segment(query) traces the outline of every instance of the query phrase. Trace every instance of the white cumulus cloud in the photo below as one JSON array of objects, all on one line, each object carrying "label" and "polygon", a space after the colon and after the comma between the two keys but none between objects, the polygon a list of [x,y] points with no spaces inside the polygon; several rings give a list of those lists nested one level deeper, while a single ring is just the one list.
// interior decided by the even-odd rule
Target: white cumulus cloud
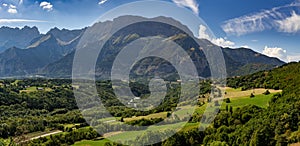
[{"label": "white cumulus cloud", "polygon": [[210,40],[210,37],[208,33],[207,34],[207,29],[204,25],[200,25],[199,28],[199,38],[204,39]]},{"label": "white cumulus cloud", "polygon": [[215,38],[217,39],[212,39],[211,42],[219,46],[226,47],[234,47],[235,43],[231,41],[227,40],[225,39],[227,38]]},{"label": "white cumulus cloud", "polygon": [[197,0],[172,0],[173,2],[179,6],[183,7],[187,7],[191,9],[195,14],[198,14],[199,13],[199,9],[198,4],[196,1]]},{"label": "white cumulus cloud", "polygon": [[281,48],[277,47],[271,47],[265,46],[265,47],[262,53],[270,57],[274,57],[279,58],[279,59],[284,61],[288,61],[287,52],[287,51]]},{"label": "white cumulus cloud", "polygon": [[213,38],[208,34],[207,29],[204,25],[200,25],[199,28],[199,38],[202,39],[206,39],[210,41],[216,45],[223,47],[234,47],[235,43],[230,41],[225,38]]},{"label": "white cumulus cloud", "polygon": [[100,0],[98,4],[101,5],[108,1],[109,0]]},{"label": "white cumulus cloud", "polygon": [[17,7],[13,5],[10,5],[9,8],[14,9],[18,8]]},{"label": "white cumulus cloud", "polygon": [[300,15],[299,15],[295,13],[297,12],[293,11],[291,16],[286,18],[287,19],[275,21],[279,24],[279,30],[283,32],[292,33],[294,33],[300,31]]},{"label": "white cumulus cloud", "polygon": [[15,9],[10,9],[10,8],[7,10],[8,13],[15,14],[19,12]]},{"label": "white cumulus cloud", "polygon": [[42,7],[42,9],[49,11],[53,10],[53,5],[49,2],[44,1],[40,3],[40,7]]},{"label": "white cumulus cloud", "polygon": [[288,62],[293,62],[294,61],[299,62],[300,60],[300,54],[297,54],[293,55],[288,55],[287,60],[288,58]]},{"label": "white cumulus cloud", "polygon": [[7,7],[9,5],[5,3],[1,4],[5,7]]},{"label": "white cumulus cloud", "polygon": [[7,12],[11,14],[15,14],[18,13],[17,8],[17,7],[13,5],[9,5],[9,7],[7,11]]}]

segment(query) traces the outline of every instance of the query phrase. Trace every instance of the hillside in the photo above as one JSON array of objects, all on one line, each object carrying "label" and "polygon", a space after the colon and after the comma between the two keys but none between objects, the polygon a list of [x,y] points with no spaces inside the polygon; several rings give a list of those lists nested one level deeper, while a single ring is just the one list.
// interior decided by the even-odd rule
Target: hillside
[{"label": "hillside", "polygon": [[299,76],[300,68],[300,63],[293,62],[276,68],[272,70],[268,71],[263,71],[253,74],[235,78],[229,78],[228,81],[227,85],[235,88],[240,87],[244,88],[245,89],[249,89],[253,87],[256,88],[267,88],[280,89],[284,89],[286,94],[287,93],[294,92],[298,93],[299,91],[300,80],[300,74]]},{"label": "hillside", "polygon": [[226,63],[227,66],[228,76],[240,76],[254,73],[259,71],[266,70],[270,70],[274,68],[282,65],[285,64],[285,63],[277,58],[273,58],[254,51],[250,49],[244,48],[230,49],[232,48],[222,48]]}]

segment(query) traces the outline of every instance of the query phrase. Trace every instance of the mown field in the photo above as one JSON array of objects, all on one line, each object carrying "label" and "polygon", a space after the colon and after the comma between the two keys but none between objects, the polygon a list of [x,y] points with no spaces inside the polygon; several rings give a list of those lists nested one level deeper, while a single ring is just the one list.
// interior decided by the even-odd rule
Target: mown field
[{"label": "mown field", "polygon": [[101,140],[85,140],[78,142],[77,142],[72,146],[101,146],[105,145],[106,142],[111,142],[109,140],[105,139]]},{"label": "mown field", "polygon": [[249,97],[251,94],[252,93],[255,95],[262,95],[267,90],[271,93],[278,93],[282,92],[282,90],[266,89],[260,88],[256,88],[243,91],[242,90],[241,88],[233,89],[235,88],[226,87],[225,89],[226,95],[225,93],[225,98],[229,98],[244,97]]},{"label": "mown field", "polygon": [[252,105],[256,105],[260,107],[265,108],[268,106],[268,103],[271,99],[275,93],[272,93],[268,95],[259,94],[261,95],[256,95],[255,97],[251,98],[249,96],[233,98],[230,99],[230,103],[226,103],[224,102],[222,106],[222,110],[223,109],[227,106],[226,105],[233,107],[233,109],[235,109],[239,107],[243,107],[243,106],[251,104]]},{"label": "mown field", "polygon": [[[268,106],[268,103],[271,99],[276,93],[280,93],[283,91],[281,90],[266,89],[258,88],[249,90],[241,91],[241,88],[237,88],[237,89],[226,87],[226,93],[225,98],[229,98],[230,99],[230,103],[227,103],[223,102],[222,107],[223,110],[226,106],[227,105],[233,107],[233,109],[235,109],[239,107],[242,107],[246,105],[256,105],[260,107],[265,108]],[[271,93],[267,95],[264,94],[267,90]],[[253,93],[254,97],[250,98],[251,93],[252,95]]]}]

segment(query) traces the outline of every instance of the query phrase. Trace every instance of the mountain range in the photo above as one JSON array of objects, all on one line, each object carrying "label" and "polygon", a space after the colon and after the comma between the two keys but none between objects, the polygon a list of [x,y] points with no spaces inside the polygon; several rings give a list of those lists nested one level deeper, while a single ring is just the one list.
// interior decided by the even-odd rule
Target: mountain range
[{"label": "mountain range", "polygon": [[27,26],[25,26],[25,27],[21,29],[17,28],[1,27],[0,30],[0,52],[2,52],[7,49],[13,47],[24,48],[28,46],[32,40],[41,36],[41,35],[37,27],[33,27],[31,28]]},{"label": "mountain range", "polygon": [[[95,29],[104,31],[121,25],[126,21],[144,20],[145,22],[133,24],[117,32],[108,40],[98,58],[96,69],[96,75],[103,77],[109,77],[112,64],[117,55],[126,45],[139,38],[153,36],[160,36],[172,40],[181,46],[190,56],[196,66],[199,76],[204,77],[209,77],[210,73],[209,66],[204,54],[200,48],[205,45],[216,46],[207,40],[199,39],[190,36],[190,32],[187,27],[176,21],[171,18],[164,17],[150,18],[146,18],[134,16],[123,16],[110,21],[97,23],[92,26],[86,28],[75,30],[71,30],[54,28],[45,34],[41,34],[36,27],[25,27],[21,29],[4,27],[0,28],[0,77],[16,77],[41,76],[55,78],[67,78],[71,77],[73,60],[75,52],[82,37],[87,29]],[[278,59],[266,56],[247,48],[221,48],[224,56],[228,76],[238,76],[253,73],[259,71],[271,69],[286,63]],[[158,58],[147,58],[138,62],[133,68],[132,73],[135,75],[143,75],[141,74],[153,75],[156,71],[168,77],[172,76],[175,71],[171,64]],[[159,20],[164,20],[180,26],[185,30],[178,29],[174,26],[156,22]],[[200,47],[194,40],[200,41]],[[169,55],[174,55],[171,51]],[[90,47],[98,47],[96,46],[87,46]]]}]

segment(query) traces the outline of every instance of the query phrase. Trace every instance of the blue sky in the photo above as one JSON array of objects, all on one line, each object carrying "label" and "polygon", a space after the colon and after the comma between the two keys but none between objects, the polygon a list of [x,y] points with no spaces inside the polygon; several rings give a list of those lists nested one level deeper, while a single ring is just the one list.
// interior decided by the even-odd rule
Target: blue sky
[{"label": "blue sky", "polygon": [[[238,47],[244,46],[273,57],[278,57],[285,61],[295,61],[300,59],[300,0],[164,0],[172,3],[178,6],[187,8],[192,13],[202,18],[217,38],[207,37],[207,28],[204,26],[197,28],[198,30],[192,29],[195,35],[211,40],[212,42],[221,46]],[[53,27],[72,29],[77,29],[89,26],[103,14],[108,11],[121,5],[136,1],[134,0],[0,0],[0,26],[21,27],[26,25],[31,26],[37,26],[43,34]],[[153,8],[157,13],[161,11],[167,11],[176,14],[175,10],[167,10],[159,8]],[[150,7],[146,5],[139,8],[140,9]]]}]

